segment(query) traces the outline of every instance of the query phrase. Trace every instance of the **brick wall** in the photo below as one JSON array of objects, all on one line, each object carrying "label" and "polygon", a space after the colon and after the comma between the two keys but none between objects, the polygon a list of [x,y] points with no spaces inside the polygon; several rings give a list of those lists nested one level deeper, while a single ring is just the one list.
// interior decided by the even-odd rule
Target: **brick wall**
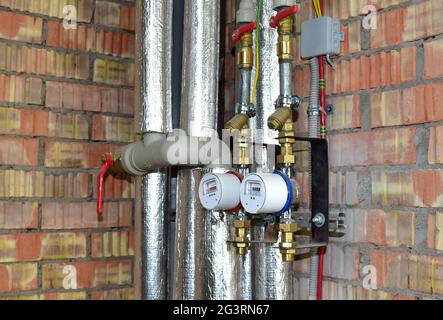
[{"label": "brick wall", "polygon": [[[130,179],[124,180],[108,177],[106,182],[104,222],[98,223],[96,216],[96,176],[103,152],[114,150],[126,142],[134,140],[134,109],[135,1],[68,0],[0,0],[0,299],[16,298],[31,299],[125,299],[134,297],[133,261],[134,250],[133,205],[134,185]],[[76,6],[78,23],[76,31],[63,28],[63,7],[68,3]],[[66,265],[75,267],[77,274],[77,290],[65,290]]]},{"label": "brick wall", "polygon": [[[443,19],[443,2],[439,0],[416,1],[406,0],[364,0],[326,0],[326,14],[342,20],[346,39],[342,47],[343,54],[336,62],[336,71],[328,67],[327,80],[328,103],[335,105],[334,114],[328,117],[330,150],[330,192],[331,212],[347,212],[348,233],[341,239],[334,239],[328,249],[325,265],[324,295],[326,299],[443,299]],[[297,57],[294,73],[296,93],[304,98],[297,125],[299,135],[307,132],[306,111],[310,82],[310,69],[308,64]],[[233,44],[227,40],[225,60],[226,79],[225,90],[226,107],[232,114],[234,103],[234,67]],[[308,298],[309,259],[296,262],[298,298]],[[377,30],[365,30],[362,26],[364,5],[373,4],[379,9]],[[370,291],[363,288],[363,268],[370,264],[377,268],[378,289]],[[314,17],[311,1],[303,0],[297,26],[305,19]],[[228,35],[232,32],[235,13],[235,0],[229,0],[226,14]],[[306,154],[298,157],[300,168],[306,169]],[[306,173],[299,173],[299,177],[306,187]]]}]

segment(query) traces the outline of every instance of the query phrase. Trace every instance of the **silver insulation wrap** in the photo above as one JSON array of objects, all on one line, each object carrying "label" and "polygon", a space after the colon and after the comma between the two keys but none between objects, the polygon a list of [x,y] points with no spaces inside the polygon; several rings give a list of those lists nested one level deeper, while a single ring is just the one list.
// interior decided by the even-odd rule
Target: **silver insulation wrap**
[{"label": "silver insulation wrap", "polygon": [[204,290],[204,283],[203,254],[204,250],[203,246],[204,242],[204,217],[206,212],[199,202],[198,193],[198,185],[204,173],[202,169],[193,169],[191,170],[180,170],[177,179],[177,205],[176,228],[176,248],[174,272],[174,287],[173,298],[176,300],[200,300],[205,299]]},{"label": "silver insulation wrap", "polygon": [[143,178],[142,197],[143,197],[142,246],[142,296],[144,300],[163,300],[167,298],[167,263],[168,225],[169,221],[168,216],[168,175],[166,171],[161,171],[154,173],[150,173]]},{"label": "silver insulation wrap", "polygon": [[[137,27],[138,37],[139,89],[141,109],[141,128],[143,132],[153,131],[158,132],[166,132],[172,129],[171,68],[172,40],[172,0],[145,0],[139,2],[140,13]],[[146,175],[143,180],[142,194],[143,200],[142,229],[142,298],[146,300],[167,299],[167,286],[168,216],[168,192],[167,188],[169,181],[167,171],[160,171]]]},{"label": "silver insulation wrap", "polygon": [[[175,289],[173,299],[239,299],[239,289],[238,272],[236,272],[236,258],[232,247],[226,243],[230,236],[230,217],[223,213],[215,212],[206,212],[200,205],[198,194],[198,186],[203,175],[208,169],[195,169],[191,170],[180,170],[178,177],[175,266],[174,273]],[[211,137],[216,136],[218,105],[219,57],[220,9],[220,0],[194,0],[185,2],[183,81],[181,121],[181,126],[190,136],[205,137]]]},{"label": "silver insulation wrap", "polygon": [[190,136],[205,137],[212,137],[217,127],[218,93],[219,69],[220,5],[220,0],[192,0],[185,3],[183,75],[182,83],[183,87],[182,93],[181,128],[187,132]]},{"label": "silver insulation wrap", "polygon": [[[279,77],[279,63],[277,53],[277,47],[278,34],[277,30],[270,27],[270,19],[274,12],[273,7],[273,0],[263,0],[263,7],[262,29],[260,35],[260,58],[259,79],[256,96],[255,105],[257,112],[256,117],[251,119],[251,123],[252,135],[257,142],[263,142],[267,144],[276,144],[277,133],[267,128],[267,120],[275,110],[275,103],[280,94]],[[253,70],[253,80],[255,77],[256,67]],[[255,40],[254,45],[255,48]]]},{"label": "silver insulation wrap", "polygon": [[172,49],[172,0],[144,0],[139,2],[141,7],[140,22],[140,38],[138,42],[140,46],[138,56],[140,84],[140,96],[142,123],[142,132],[169,132],[172,128],[172,65],[171,61]]},{"label": "silver insulation wrap", "polygon": [[[278,134],[267,128],[267,121],[269,117],[275,110],[275,103],[280,93],[280,81],[279,62],[277,54],[277,45],[278,35],[277,30],[273,29],[269,26],[270,19],[274,12],[272,0],[263,0],[263,28],[261,33],[260,78],[257,94],[257,116],[251,125],[256,131],[264,130],[265,134],[264,143],[274,145],[278,142],[274,138]],[[253,246],[253,259],[254,299],[265,300],[292,300],[294,296],[293,285],[293,268],[292,264],[283,262],[277,245],[258,244]],[[253,224],[252,230],[253,240],[275,240],[278,235],[278,224]],[[258,166],[257,171],[272,170],[274,166],[268,161],[272,160],[264,154],[267,150],[263,149],[262,157],[265,158],[262,170]],[[257,137],[257,132],[254,132],[252,136]],[[267,148],[273,148],[268,145]]]}]

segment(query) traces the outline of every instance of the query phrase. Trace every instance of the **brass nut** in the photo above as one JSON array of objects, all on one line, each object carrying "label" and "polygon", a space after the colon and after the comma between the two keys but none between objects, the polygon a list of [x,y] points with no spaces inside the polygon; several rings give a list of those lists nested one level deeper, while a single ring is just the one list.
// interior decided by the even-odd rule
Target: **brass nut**
[{"label": "brass nut", "polygon": [[281,224],[279,225],[280,231],[285,232],[292,232],[294,233],[298,231],[298,225],[296,224]]},{"label": "brass nut", "polygon": [[295,260],[295,254],[291,253],[282,253],[282,258],[283,262],[294,262]]},{"label": "brass nut", "polygon": [[293,43],[292,36],[290,35],[280,35],[278,41],[277,52],[279,59],[284,60],[293,60]]},{"label": "brass nut", "polygon": [[234,227],[238,229],[241,228],[249,228],[251,224],[251,221],[249,220],[235,220],[234,223]]},{"label": "brass nut", "polygon": [[290,16],[283,19],[279,22],[278,30],[279,34],[291,34],[293,31],[294,21],[293,16]]},{"label": "brass nut", "polygon": [[294,155],[278,155],[277,158],[277,162],[280,164],[292,164],[296,163],[296,156]]},{"label": "brass nut", "polygon": [[237,64],[239,68],[248,69],[252,68],[253,67],[254,59],[253,49],[248,47],[244,48],[242,47],[239,51],[237,57]]}]

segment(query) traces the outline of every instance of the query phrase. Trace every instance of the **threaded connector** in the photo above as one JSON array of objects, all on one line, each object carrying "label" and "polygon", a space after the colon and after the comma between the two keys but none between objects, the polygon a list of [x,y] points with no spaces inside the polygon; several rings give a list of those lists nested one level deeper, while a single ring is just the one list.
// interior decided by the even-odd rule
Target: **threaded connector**
[{"label": "threaded connector", "polygon": [[269,117],[268,122],[268,127],[272,130],[276,130],[281,131],[288,119],[292,118],[292,109],[290,108],[285,107],[283,108],[279,108]]}]

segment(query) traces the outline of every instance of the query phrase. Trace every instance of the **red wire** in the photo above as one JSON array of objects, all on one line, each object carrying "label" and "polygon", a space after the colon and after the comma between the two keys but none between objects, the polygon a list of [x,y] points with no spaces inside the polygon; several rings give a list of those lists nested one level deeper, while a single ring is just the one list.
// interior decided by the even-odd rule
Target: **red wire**
[{"label": "red wire", "polygon": [[327,247],[320,247],[319,250],[319,258],[318,267],[317,286],[316,299],[318,300],[322,300],[323,284],[323,275],[324,263],[324,259],[326,248]]},{"label": "red wire", "polygon": [[104,179],[106,174],[114,162],[113,161],[110,154],[106,154],[105,157],[105,161],[100,169],[99,173],[97,177],[97,212],[99,219],[101,219],[103,215],[103,203],[104,183]]}]

